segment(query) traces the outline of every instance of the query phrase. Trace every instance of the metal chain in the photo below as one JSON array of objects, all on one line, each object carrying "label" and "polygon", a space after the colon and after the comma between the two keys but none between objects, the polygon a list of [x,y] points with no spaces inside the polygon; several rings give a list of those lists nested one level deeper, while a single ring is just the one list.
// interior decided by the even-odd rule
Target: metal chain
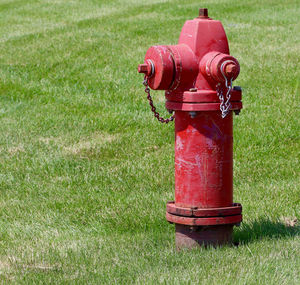
[{"label": "metal chain", "polygon": [[226,95],[224,97],[221,84],[220,82],[217,86],[217,93],[221,103],[220,104],[220,109],[222,114],[222,118],[225,118],[230,111],[231,105],[230,100],[231,96],[232,84],[232,78],[228,79],[227,78],[223,72],[223,66],[221,66],[221,72],[225,80]]},{"label": "metal chain", "polygon": [[[227,78],[223,72],[221,66],[221,71],[223,76],[225,80],[226,95],[224,97],[221,83],[217,84],[217,92],[220,102],[220,109],[222,117],[223,119],[227,116],[230,111],[231,106],[232,106],[230,102],[231,97],[232,83],[232,78],[228,79]],[[149,77],[145,76],[143,82],[144,87],[145,85],[145,93],[147,94],[147,98],[151,107],[151,109],[154,114],[155,118],[162,123],[169,123],[169,122],[174,120],[175,116],[173,115],[165,120],[162,116],[161,118],[160,115],[156,110],[156,107],[154,106],[152,98],[150,93],[150,89],[148,83],[148,78]]]},{"label": "metal chain", "polygon": [[148,83],[148,78],[146,75],[143,82],[143,84],[145,87],[145,93],[147,94],[147,98],[149,102],[150,107],[151,105],[151,110],[154,114],[155,118],[157,118],[158,121],[162,123],[169,123],[169,122],[174,120],[175,116],[173,115],[170,117],[166,119],[165,120],[162,116],[161,118],[160,115],[156,110],[156,108],[153,104],[153,101],[151,96],[150,93],[150,89]]}]

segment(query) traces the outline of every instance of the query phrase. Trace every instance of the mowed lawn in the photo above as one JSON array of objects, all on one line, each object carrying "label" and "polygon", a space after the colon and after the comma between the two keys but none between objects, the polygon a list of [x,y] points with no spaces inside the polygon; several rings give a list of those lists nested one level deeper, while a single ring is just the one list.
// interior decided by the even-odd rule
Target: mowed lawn
[{"label": "mowed lawn", "polygon": [[[65,283],[92,284],[162,283],[173,284],[300,284],[300,228],[294,219],[300,219],[299,140],[299,103],[300,1],[206,1],[162,1],[32,0],[0,0],[0,283],[55,284]],[[241,63],[241,74],[234,84],[242,86],[244,108],[239,116],[234,116],[234,201],[242,203],[244,218],[241,227],[235,228],[234,239],[239,246],[176,252],[174,238],[174,226],[165,221],[165,203],[174,198],[174,124],[163,125],[154,119],[144,93],[141,75],[137,73],[137,65],[143,62],[145,51],[153,44],[176,44],[184,22],[197,16],[200,5],[207,6],[211,17],[222,21],[228,36],[231,52]],[[154,101],[165,116],[163,92],[153,92]]]}]

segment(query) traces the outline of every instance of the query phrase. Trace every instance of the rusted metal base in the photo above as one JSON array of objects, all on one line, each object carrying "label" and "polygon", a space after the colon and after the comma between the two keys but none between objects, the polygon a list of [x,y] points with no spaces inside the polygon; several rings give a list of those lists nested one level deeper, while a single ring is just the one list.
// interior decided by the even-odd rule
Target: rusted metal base
[{"label": "rusted metal base", "polygon": [[175,224],[176,247],[179,250],[183,248],[191,249],[189,248],[212,246],[216,247],[217,246],[227,245],[232,243],[233,226],[239,225],[242,220],[242,206],[238,203],[233,203],[230,207],[208,208],[188,208],[177,206],[174,201],[168,201],[167,206],[166,219],[171,223]]},{"label": "rusted metal base", "polygon": [[210,246],[214,246],[214,247],[233,243],[232,242],[233,225],[204,226],[191,226],[176,224],[175,227],[175,232],[176,246],[177,250],[185,248],[189,249],[193,248]]}]

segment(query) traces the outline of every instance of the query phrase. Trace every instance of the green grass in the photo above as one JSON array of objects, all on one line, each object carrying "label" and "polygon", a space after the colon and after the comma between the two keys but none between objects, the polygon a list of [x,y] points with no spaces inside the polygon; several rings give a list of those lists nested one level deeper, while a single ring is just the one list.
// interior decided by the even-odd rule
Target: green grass
[{"label": "green grass", "polygon": [[[300,1],[212,1],[202,4],[198,1],[164,1],[28,0],[1,0],[0,5],[0,262],[0,280],[4,283],[110,283],[226,284],[300,284],[300,225],[292,227],[285,224],[285,219],[300,218],[299,161],[299,56],[300,50],[299,23]],[[174,226],[165,222],[165,203],[174,198],[174,124],[161,125],[154,119],[147,103],[137,68],[149,46],[157,44],[176,44],[184,20],[195,18],[200,5],[207,6],[211,17],[221,20],[227,33],[232,54],[241,62],[241,73],[235,84],[242,86],[244,108],[239,116],[234,118],[234,200],[243,204],[244,221],[240,228],[235,228],[234,239],[241,244],[235,247],[176,252],[174,241]],[[163,93],[157,91],[154,98],[160,110],[164,109]]]}]

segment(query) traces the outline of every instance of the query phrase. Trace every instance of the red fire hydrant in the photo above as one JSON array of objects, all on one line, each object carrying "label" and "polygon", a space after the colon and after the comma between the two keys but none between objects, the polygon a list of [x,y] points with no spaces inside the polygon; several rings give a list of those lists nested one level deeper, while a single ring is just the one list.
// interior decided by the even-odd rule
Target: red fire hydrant
[{"label": "red fire hydrant", "polygon": [[[241,88],[237,86],[232,88],[232,81],[236,79],[240,70],[238,61],[233,57],[229,55],[229,49],[226,35],[221,22],[208,17],[207,9],[199,9],[199,17],[185,22],[177,45],[157,46],[150,47],[145,56],[144,64],[139,64],[138,71],[145,74],[144,84],[152,110],[159,121],[167,123],[175,118],[175,201],[168,202],[166,216],[168,221],[175,224],[177,248],[205,245],[218,245],[230,243],[232,238],[233,225],[239,225],[242,220],[242,209],[241,204],[233,203],[233,130],[232,111],[238,114],[242,108],[241,95]],[[157,90],[165,90],[166,108],[176,114],[167,119],[161,118],[157,112],[150,95],[150,88]]]}]

